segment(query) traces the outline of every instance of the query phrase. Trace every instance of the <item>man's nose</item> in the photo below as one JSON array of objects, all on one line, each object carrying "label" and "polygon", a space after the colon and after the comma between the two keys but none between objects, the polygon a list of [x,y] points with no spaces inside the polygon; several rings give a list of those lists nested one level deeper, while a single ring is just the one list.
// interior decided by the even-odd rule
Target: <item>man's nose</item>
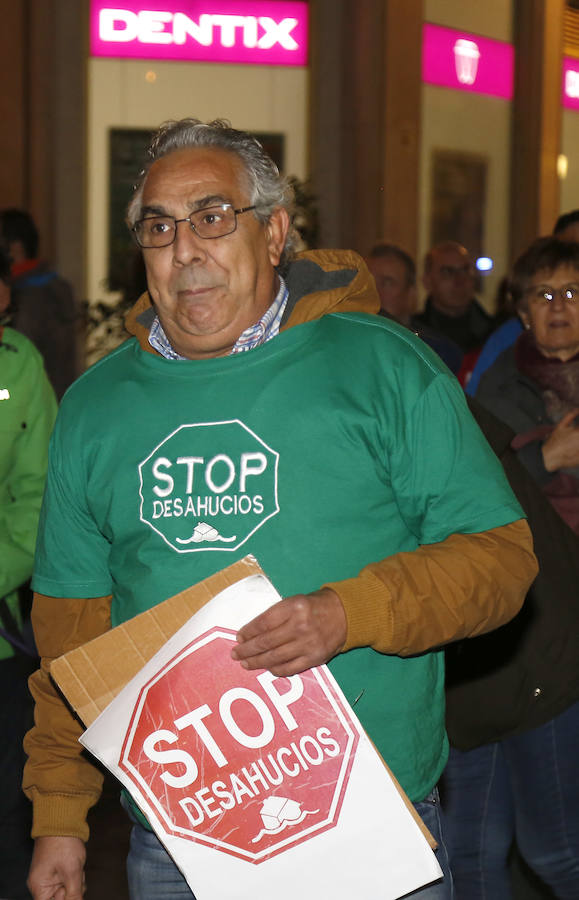
[{"label": "man's nose", "polygon": [[175,239],[173,245],[173,253],[174,259],[178,264],[185,265],[201,261],[205,258],[206,253],[205,242],[196,233],[192,227],[188,219],[176,221],[176,230]]},{"label": "man's nose", "polygon": [[553,289],[552,294],[553,298],[550,304],[551,308],[566,309],[568,304],[566,298],[564,289]]}]

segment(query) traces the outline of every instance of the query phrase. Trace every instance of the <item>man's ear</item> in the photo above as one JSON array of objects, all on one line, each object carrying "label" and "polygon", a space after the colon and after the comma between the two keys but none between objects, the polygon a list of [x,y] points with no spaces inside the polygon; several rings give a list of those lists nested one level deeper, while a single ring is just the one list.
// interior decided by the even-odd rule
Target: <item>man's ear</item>
[{"label": "man's ear", "polygon": [[277,206],[273,211],[266,225],[266,238],[268,254],[271,263],[274,267],[278,265],[284,248],[290,224],[288,212],[283,208]]}]

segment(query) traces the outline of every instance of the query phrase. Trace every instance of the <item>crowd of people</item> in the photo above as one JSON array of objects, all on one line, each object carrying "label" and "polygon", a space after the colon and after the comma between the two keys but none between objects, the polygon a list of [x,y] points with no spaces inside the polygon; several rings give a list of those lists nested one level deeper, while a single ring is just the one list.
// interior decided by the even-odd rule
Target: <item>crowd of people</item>
[{"label": "crowd of people", "polygon": [[[447,842],[457,897],[505,900],[513,896],[508,862],[513,846],[556,897],[570,898],[579,895],[579,822],[575,813],[579,789],[574,763],[579,745],[579,660],[574,643],[579,621],[578,581],[579,485],[579,399],[574,372],[579,360],[579,210],[560,216],[552,236],[538,238],[515,263],[508,284],[513,314],[496,327],[474,298],[474,267],[465,248],[451,242],[433,247],[425,259],[424,284],[430,294],[424,314],[416,315],[415,267],[411,258],[398,246],[382,242],[373,247],[367,259],[380,295],[382,315],[390,316],[413,330],[445,360],[465,386],[471,412],[497,455],[530,523],[540,569],[520,613],[507,625],[475,640],[453,642],[446,650],[447,728],[451,744],[449,758],[441,783]],[[455,357],[448,343],[454,341]]]},{"label": "crowd of people", "polygon": [[[160,126],[128,206],[127,221],[146,267],[147,287],[127,317],[127,341],[75,381],[75,305],[66,283],[38,258],[38,236],[29,215],[15,209],[0,213],[0,315],[14,324],[0,331],[0,414],[7,410],[0,540],[16,566],[1,574],[4,614],[0,634],[3,717],[12,721],[11,763],[2,766],[0,821],[14,867],[0,870],[2,900],[79,900],[84,888],[88,810],[98,801],[103,774],[77,743],[83,727],[50,678],[50,661],[220,570],[232,561],[228,544],[183,541],[174,549],[175,518],[160,516],[152,529],[141,512],[159,490],[172,501],[202,492],[215,501],[211,524],[218,534],[232,533],[237,513],[219,511],[220,486],[210,479],[167,477],[155,488],[139,479],[140,464],[171,436],[176,462],[228,459],[243,450],[247,432],[274,450],[278,463],[263,462],[253,530],[240,553],[255,555],[284,599],[240,629],[232,655],[246,670],[265,669],[282,678],[326,662],[362,724],[434,837],[443,878],[412,893],[418,900],[506,900],[512,896],[508,861],[513,845],[556,898],[579,898],[579,782],[573,766],[579,744],[579,659],[573,645],[579,618],[579,426],[579,242],[579,214],[570,213],[517,260],[507,282],[514,315],[500,322],[476,298],[476,274],[468,249],[451,239],[430,248],[423,265],[424,307],[419,313],[416,263],[402,247],[378,242],[365,260],[352,251],[311,249],[295,254],[291,188],[256,139],[225,122],[185,119]],[[133,826],[127,869],[131,900],[194,898],[191,888],[129,795],[123,801]],[[29,682],[35,705],[34,726],[25,680],[39,656]],[[32,613],[23,599],[32,573]],[[56,405],[54,391],[62,399],[48,452]],[[263,498],[271,495],[277,502],[264,513]]]}]

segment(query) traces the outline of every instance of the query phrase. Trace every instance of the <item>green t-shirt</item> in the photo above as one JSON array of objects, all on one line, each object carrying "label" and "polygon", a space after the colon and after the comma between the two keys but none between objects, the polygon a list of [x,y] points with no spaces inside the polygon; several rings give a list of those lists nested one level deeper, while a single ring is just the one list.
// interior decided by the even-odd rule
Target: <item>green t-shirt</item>
[{"label": "green t-shirt", "polygon": [[[114,626],[252,552],[282,595],[313,591],[325,582],[352,577],[367,563],[440,540],[455,532],[480,532],[523,516],[497,462],[467,410],[460,386],[430,350],[409,332],[379,317],[341,313],[290,329],[263,346],[243,354],[200,361],[169,361],[143,351],[133,338],[87,372],[65,396],[55,430],[34,577],[34,589],[52,596],[92,597],[113,593],[112,618]],[[364,726],[413,801],[423,798],[434,785],[446,761],[443,658],[439,652],[403,659],[362,648],[338,656],[329,665]]]}]

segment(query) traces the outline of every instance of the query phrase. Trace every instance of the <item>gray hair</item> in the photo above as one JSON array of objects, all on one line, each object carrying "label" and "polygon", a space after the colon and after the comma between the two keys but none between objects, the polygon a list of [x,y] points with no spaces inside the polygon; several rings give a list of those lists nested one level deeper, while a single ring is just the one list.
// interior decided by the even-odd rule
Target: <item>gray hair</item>
[{"label": "gray hair", "polygon": [[[206,124],[193,117],[164,122],[153,136],[147,152],[148,159],[134,188],[134,192],[127,209],[127,224],[132,228],[141,215],[143,189],[149,171],[154,162],[178,150],[200,147],[215,147],[237,155],[243,165],[248,185],[250,204],[256,206],[254,214],[258,221],[264,223],[268,222],[275,208],[284,208],[292,218],[295,193],[287,180],[281,176],[277,167],[258,141],[250,133],[234,129],[229,121],[219,118]],[[297,239],[294,229],[290,227],[280,262],[281,266],[289,260]]]}]

